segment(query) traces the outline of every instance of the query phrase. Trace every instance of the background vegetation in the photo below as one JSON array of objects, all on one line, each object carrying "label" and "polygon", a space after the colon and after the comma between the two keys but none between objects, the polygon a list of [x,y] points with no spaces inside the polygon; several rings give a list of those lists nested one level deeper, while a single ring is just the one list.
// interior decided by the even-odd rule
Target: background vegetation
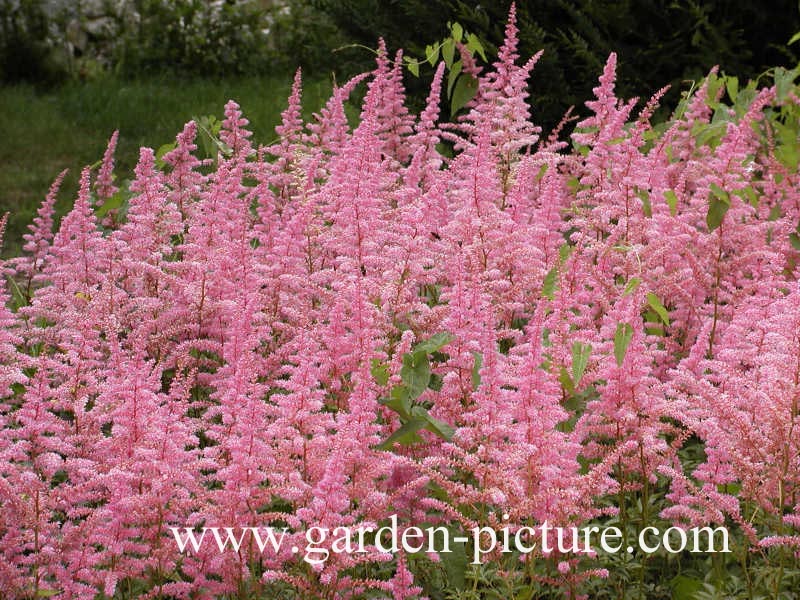
[{"label": "background vegetation", "polygon": [[[100,158],[106,140],[116,128],[120,130],[118,161],[123,169],[132,167],[139,144],[160,146],[194,114],[219,113],[226,98],[239,99],[258,133],[270,132],[278,120],[295,68],[302,65],[306,83],[305,109],[313,111],[332,83],[372,67],[378,37],[384,37],[390,50],[403,47],[407,55],[424,59],[426,46],[448,35],[447,21],[458,22],[482,41],[490,62],[501,39],[509,1],[441,0],[216,0],[131,0],[113,3],[102,0],[0,0],[0,102],[7,116],[0,123],[3,144],[0,155],[0,211],[11,211],[5,255],[16,253],[21,234],[53,177],[65,167],[71,170],[58,202],[61,213],[74,195],[79,168]],[[619,56],[618,89],[622,97],[646,95],[669,83],[672,87],[661,108],[664,117],[673,109],[683,91],[715,65],[744,81],[778,65],[792,67],[798,63],[797,46],[785,43],[800,27],[800,12],[794,0],[755,3],[739,0],[672,2],[665,0],[522,0],[517,3],[522,56],[546,50],[534,72],[530,89],[535,121],[548,131],[572,104],[580,112],[608,55],[614,50]],[[412,109],[421,107],[430,84],[432,67],[405,79]],[[101,7],[108,15],[96,18]]]}]

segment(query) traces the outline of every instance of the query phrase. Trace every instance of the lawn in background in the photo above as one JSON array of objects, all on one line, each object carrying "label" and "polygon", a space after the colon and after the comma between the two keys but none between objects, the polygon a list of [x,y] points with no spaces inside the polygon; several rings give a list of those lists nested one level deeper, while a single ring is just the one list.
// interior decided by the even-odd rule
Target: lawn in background
[{"label": "lawn in background", "polygon": [[[0,128],[0,213],[10,212],[8,229],[3,246],[3,257],[19,255],[22,237],[53,180],[62,169],[69,169],[57,205],[59,216],[70,208],[77,189],[80,169],[101,159],[108,139],[116,128],[120,131],[116,157],[117,181],[130,177],[141,146],[157,148],[171,140],[193,116],[214,115],[221,119],[225,102],[229,99],[237,100],[251,124],[255,141],[261,144],[271,143],[289,94],[293,75],[288,74],[240,78],[229,80],[184,80],[168,77],[131,81],[111,77],[85,82],[71,82],[53,90],[41,91],[30,85],[0,86],[0,107],[4,108]],[[306,116],[318,110],[330,94],[332,84],[322,77],[303,84],[303,103]]]}]

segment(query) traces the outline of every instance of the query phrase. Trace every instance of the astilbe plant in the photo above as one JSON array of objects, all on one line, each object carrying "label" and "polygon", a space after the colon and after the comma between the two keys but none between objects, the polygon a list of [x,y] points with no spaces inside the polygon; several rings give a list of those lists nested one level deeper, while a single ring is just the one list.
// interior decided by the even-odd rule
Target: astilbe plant
[{"label": "astilbe plant", "polygon": [[[304,598],[427,597],[466,586],[466,571],[446,555],[386,554],[370,543],[365,553],[338,553],[313,566],[289,550],[310,526],[379,526],[395,513],[404,521],[460,528],[604,523],[604,519],[734,524],[753,548],[782,569],[796,563],[800,536],[800,454],[797,221],[800,216],[797,175],[779,154],[773,126],[775,112],[797,110],[797,97],[767,87],[739,111],[720,104],[715,72],[661,131],[649,122],[663,89],[639,112],[614,94],[616,55],[609,58],[585,117],[569,141],[541,140],[526,101],[526,83],[539,55],[519,65],[513,8],[498,60],[487,74],[470,62],[479,90],[457,124],[438,125],[443,69],[437,70],[427,106],[417,119],[405,109],[401,63],[380,46],[376,70],[335,88],[330,101],[308,124],[300,118],[301,79],[298,71],[275,145],[257,148],[238,105],[227,103],[215,160],[197,159],[196,124],[189,122],[161,161],[143,147],[124,211],[99,219],[94,211],[119,192],[113,182],[114,133],[94,183],[86,168],[74,206],[53,232],[54,203],[61,173],[26,236],[25,255],[3,265],[15,293],[0,293],[0,593],[4,598],[247,597],[290,592]],[[525,585],[531,594],[578,597],[596,577],[613,576],[601,558],[538,549],[529,557],[493,555],[509,585]],[[176,551],[169,527],[256,527],[287,524],[285,547],[262,553],[247,539],[238,549]],[[351,91],[365,79],[368,87],[357,125],[351,131],[344,108]],[[684,459],[691,445],[705,450],[694,464]],[[782,586],[780,570],[770,584],[777,595]],[[474,586],[490,585],[473,570]],[[450,144],[454,157],[437,151]]]}]

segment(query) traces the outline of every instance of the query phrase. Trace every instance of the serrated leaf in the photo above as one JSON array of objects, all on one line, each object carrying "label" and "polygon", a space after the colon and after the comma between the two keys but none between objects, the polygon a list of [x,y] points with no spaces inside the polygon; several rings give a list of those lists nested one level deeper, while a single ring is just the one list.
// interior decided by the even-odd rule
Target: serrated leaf
[{"label": "serrated leaf", "polygon": [[710,198],[706,221],[709,231],[713,231],[720,226],[730,206],[729,202],[725,202],[715,195]]},{"label": "serrated leaf", "polygon": [[437,351],[455,339],[453,335],[448,332],[440,332],[435,334],[428,339],[417,344],[414,348],[414,352],[421,352],[432,353]]},{"label": "serrated leaf", "polygon": [[441,50],[443,58],[448,69],[452,68],[455,51],[455,44],[453,38],[448,38],[443,41]]},{"label": "serrated leaf", "polygon": [[469,33],[467,39],[467,49],[474,53],[477,52],[481,57],[483,61],[487,61],[487,59],[484,48],[479,38],[475,34]]},{"label": "serrated leaf", "polygon": [[641,279],[636,277],[632,277],[628,282],[625,287],[623,291],[623,295],[628,295],[634,292],[638,288],[641,283]]},{"label": "serrated leaf", "polygon": [[381,359],[373,358],[371,362],[371,375],[378,385],[383,386],[387,385],[389,378],[389,366],[381,361]]},{"label": "serrated leaf", "polygon": [[661,301],[659,297],[651,292],[648,292],[647,296],[647,300],[649,305],[665,325],[668,326],[670,324],[668,312]]},{"label": "serrated leaf", "polygon": [[577,341],[572,344],[572,379],[574,386],[578,386],[584,374],[592,349],[591,343],[582,343]]},{"label": "serrated leaf", "polygon": [[450,425],[433,417],[426,412],[425,419],[427,422],[426,429],[441,438],[447,441],[451,440],[455,431]]},{"label": "serrated leaf", "polygon": [[427,425],[427,420],[420,418],[414,418],[405,423],[385,440],[376,447],[380,450],[390,450],[395,443],[402,445],[408,445],[414,443],[422,442],[424,440],[416,433]]},{"label": "serrated leaf", "polygon": [[400,376],[408,391],[410,397],[413,401],[420,396],[428,386],[431,373],[429,360],[427,354],[423,352],[410,352],[403,355]]},{"label": "serrated leaf", "polygon": [[470,102],[474,97],[477,91],[478,85],[477,79],[468,74],[463,74],[458,78],[453,90],[451,100],[451,115],[454,115]]},{"label": "serrated leaf", "polygon": [[643,189],[638,189],[636,193],[640,200],[641,200],[645,217],[650,218],[652,217],[652,209],[650,201],[650,196],[648,191]]},{"label": "serrated leaf", "polygon": [[438,45],[434,46],[426,46],[426,57],[427,61],[432,65],[430,66],[435,66],[439,56],[440,47]]},{"label": "serrated leaf", "polygon": [[564,366],[560,366],[559,371],[558,378],[559,382],[565,391],[570,395],[574,392],[575,386],[567,370]]},{"label": "serrated leaf", "polygon": [[664,198],[668,206],[670,211],[670,215],[674,217],[677,212],[677,205],[678,199],[676,193],[672,190],[668,190],[664,192]]},{"label": "serrated leaf", "polygon": [[542,286],[542,296],[552,301],[554,298],[557,282],[557,268],[553,267],[545,276]]},{"label": "serrated leaf", "polygon": [[451,540],[450,547],[450,552],[443,552],[439,554],[441,563],[444,568],[447,578],[448,590],[459,591],[465,589],[467,584],[466,574],[469,568],[465,542],[455,542],[456,539],[466,538],[460,530],[455,527],[451,526],[448,529],[450,533],[448,539]]},{"label": "serrated leaf", "polygon": [[618,323],[615,333],[614,340],[614,354],[617,365],[621,366],[623,362],[633,334],[633,327],[627,323]]},{"label": "serrated leaf", "polygon": [[480,370],[482,366],[482,354],[473,351],[472,354],[473,354],[474,362],[471,375],[471,381],[473,390],[476,390],[479,386],[481,382]]},{"label": "serrated leaf", "polygon": [[739,82],[737,77],[732,76],[728,76],[726,79],[726,90],[730,99],[732,103],[736,103],[738,95]]}]

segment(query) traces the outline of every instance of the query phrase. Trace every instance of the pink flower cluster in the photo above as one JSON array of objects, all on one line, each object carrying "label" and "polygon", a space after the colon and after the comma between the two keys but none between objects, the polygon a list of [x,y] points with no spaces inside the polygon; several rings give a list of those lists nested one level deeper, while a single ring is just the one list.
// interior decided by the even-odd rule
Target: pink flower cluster
[{"label": "pink flower cluster", "polygon": [[[479,91],[457,124],[438,124],[443,69],[438,69],[427,106],[417,118],[404,105],[401,54],[391,61],[382,50],[375,70],[336,88],[327,104],[308,124],[301,121],[299,72],[274,146],[256,148],[237,104],[228,102],[216,161],[195,158],[197,126],[190,121],[163,159],[142,147],[127,209],[98,217],[95,208],[119,193],[112,179],[114,134],[95,183],[86,168],[74,206],[53,232],[56,182],[26,237],[25,256],[5,264],[19,308],[11,311],[11,287],[0,299],[0,596],[96,599],[135,582],[143,597],[191,598],[260,591],[280,582],[311,598],[350,598],[374,588],[397,600],[421,595],[408,555],[342,553],[311,566],[289,550],[307,528],[378,524],[394,513],[409,524],[442,523],[461,528],[495,524],[504,512],[512,525],[580,525],[613,511],[602,498],[619,498],[668,481],[669,506],[662,516],[680,524],[739,523],[755,545],[800,546],[800,293],[797,240],[800,194],[798,170],[787,165],[766,114],[800,101],[772,87],[757,91],[745,111],[716,110],[720,94],[706,82],[663,129],[650,125],[660,93],[639,113],[614,93],[616,57],[612,54],[570,143],[540,137],[526,103],[527,81],[537,57],[519,67],[513,13],[498,60],[486,75],[474,66]],[[283,523],[293,531],[280,553],[262,555],[252,545],[237,552],[177,552],[168,527],[262,526]],[[381,445],[407,421],[386,400],[404,385],[403,369],[422,371],[430,371],[411,404],[451,430],[419,427],[410,442]],[[353,89],[366,80],[367,90],[357,125],[351,129],[343,108]],[[561,557],[549,577],[569,589],[595,571],[565,568]],[[417,345],[442,331],[453,338],[418,364],[412,356]],[[678,455],[689,439],[702,441],[706,454],[688,469]],[[766,539],[750,519],[754,509],[775,525]]]}]

